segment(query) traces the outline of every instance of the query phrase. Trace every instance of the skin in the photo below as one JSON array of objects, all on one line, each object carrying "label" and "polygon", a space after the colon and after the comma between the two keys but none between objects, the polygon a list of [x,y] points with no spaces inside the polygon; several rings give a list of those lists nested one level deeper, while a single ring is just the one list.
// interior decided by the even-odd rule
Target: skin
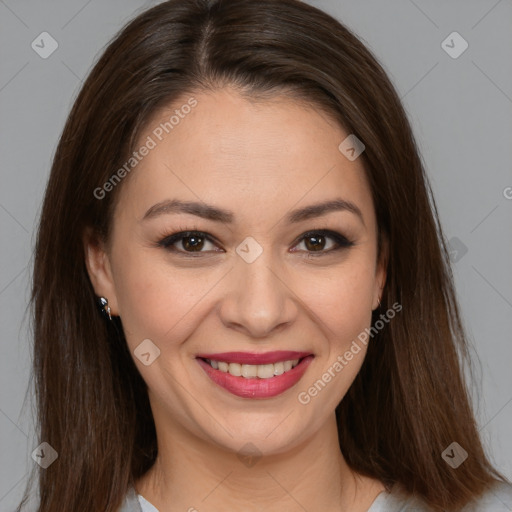
[{"label": "skin", "polygon": [[[112,313],[121,317],[131,353],[146,338],[160,348],[160,357],[147,367],[134,355],[134,360],[147,385],[157,432],[159,455],[153,468],[136,483],[136,489],[161,512],[246,510],[251,511],[366,511],[384,486],[381,482],[357,474],[348,467],[339,448],[334,410],[358,373],[366,352],[365,346],[306,406],[298,401],[298,394],[310,388],[371,322],[371,311],[377,307],[385,280],[386,248],[382,260],[377,258],[377,225],[371,194],[360,158],[350,162],[337,148],[348,134],[323,112],[285,95],[259,101],[244,99],[235,89],[225,88],[214,92],[193,94],[199,104],[124,179],[115,213],[111,240],[104,247],[89,236],[84,237],[87,266],[96,294],[108,298]],[[276,397],[256,400],[233,395],[212,382],[194,358],[197,353],[235,351],[266,352],[276,350],[308,351],[316,356],[297,385]],[[142,220],[147,209],[163,200],[175,199],[205,202],[234,212],[234,222],[230,225],[183,213],[169,213]],[[291,225],[283,219],[291,210],[335,198],[349,200],[359,208],[363,218],[349,211],[336,211]],[[166,236],[183,230],[199,230],[215,237],[190,257],[183,239],[173,244],[178,253],[156,245]],[[313,229],[331,229],[353,241],[355,245],[330,252],[337,242],[328,237],[321,243],[299,237]],[[254,237],[264,252],[249,264],[234,251],[246,236]],[[168,120],[174,109],[185,103],[191,95],[156,114],[140,138],[141,145],[159,123]],[[262,456],[250,466],[236,455],[250,441]],[[308,253],[324,254],[307,258]]]}]

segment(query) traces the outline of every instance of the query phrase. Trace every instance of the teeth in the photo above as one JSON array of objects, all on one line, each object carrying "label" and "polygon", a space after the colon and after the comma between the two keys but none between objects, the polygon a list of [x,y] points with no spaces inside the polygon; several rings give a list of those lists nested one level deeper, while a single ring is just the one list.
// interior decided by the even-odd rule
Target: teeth
[{"label": "teeth", "polygon": [[228,368],[228,372],[232,375],[237,376],[241,376],[242,374],[242,365],[241,365],[237,363],[230,363]]},{"label": "teeth", "polygon": [[265,379],[270,378],[274,376],[274,364],[266,364],[264,365],[258,365],[257,368],[257,374],[260,379]]},{"label": "teeth", "polygon": [[274,375],[278,376],[284,373],[284,363],[282,362],[277,362],[279,363],[274,363]]},{"label": "teeth", "polygon": [[215,369],[217,369],[225,373],[229,373],[234,376],[248,378],[253,378],[268,379],[282,374],[290,370],[298,364],[299,359],[283,361],[272,364],[256,365],[233,363],[229,363],[221,361],[209,360],[205,360]]},{"label": "teeth", "polygon": [[245,364],[241,365],[242,375],[242,376],[246,378],[256,378],[257,376],[258,370],[258,366],[254,365],[250,365]]}]

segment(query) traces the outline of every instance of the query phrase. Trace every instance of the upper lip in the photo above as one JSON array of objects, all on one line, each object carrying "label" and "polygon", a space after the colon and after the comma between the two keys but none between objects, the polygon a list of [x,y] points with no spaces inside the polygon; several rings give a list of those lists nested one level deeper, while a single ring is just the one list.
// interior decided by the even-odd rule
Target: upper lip
[{"label": "upper lip", "polygon": [[199,358],[232,363],[258,365],[269,364],[303,358],[312,354],[309,352],[287,351],[271,351],[273,352],[260,353],[242,352],[206,353],[195,355]]}]

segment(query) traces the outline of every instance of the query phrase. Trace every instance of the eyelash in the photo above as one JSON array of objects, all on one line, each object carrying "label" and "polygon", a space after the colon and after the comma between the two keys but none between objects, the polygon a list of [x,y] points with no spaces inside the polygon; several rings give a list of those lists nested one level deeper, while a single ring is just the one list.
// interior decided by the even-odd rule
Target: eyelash
[{"label": "eyelash", "polygon": [[[185,230],[180,227],[177,232],[167,235],[157,242],[157,246],[161,247],[171,252],[187,258],[196,258],[209,251],[189,252],[172,247],[175,243],[192,236],[197,235],[216,245],[215,239],[204,232],[195,229],[191,230]],[[310,251],[305,251],[308,253],[307,257],[312,258],[325,256],[337,251],[348,248],[356,244],[341,234],[331,230],[323,229],[310,230],[301,235],[295,242],[294,247],[309,237],[317,235],[333,239],[337,246],[328,250]]]}]

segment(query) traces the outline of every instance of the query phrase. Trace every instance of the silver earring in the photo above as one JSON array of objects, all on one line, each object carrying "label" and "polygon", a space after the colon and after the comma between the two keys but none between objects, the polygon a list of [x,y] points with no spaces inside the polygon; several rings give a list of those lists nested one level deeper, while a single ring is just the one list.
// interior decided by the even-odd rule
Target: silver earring
[{"label": "silver earring", "polygon": [[99,306],[101,310],[104,315],[109,317],[109,320],[112,320],[110,307],[108,305],[108,299],[104,297],[99,297],[98,302]]}]

